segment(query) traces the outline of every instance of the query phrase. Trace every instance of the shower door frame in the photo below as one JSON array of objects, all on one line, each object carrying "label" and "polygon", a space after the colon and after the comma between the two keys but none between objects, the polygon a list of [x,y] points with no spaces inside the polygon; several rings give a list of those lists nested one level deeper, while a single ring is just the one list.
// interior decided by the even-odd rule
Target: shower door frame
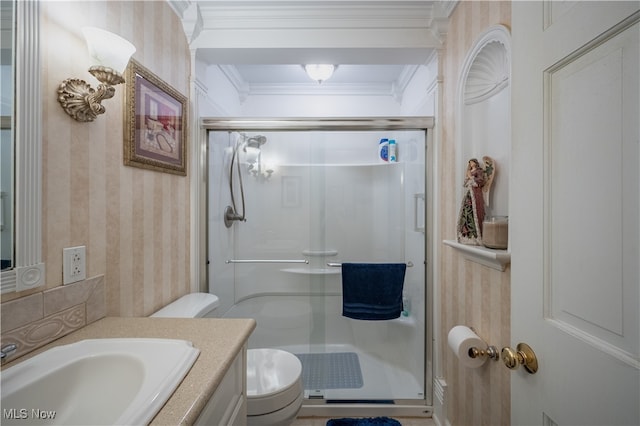
[{"label": "shower door frame", "polygon": [[[393,404],[349,403],[330,404],[325,399],[305,399],[301,415],[318,416],[326,415],[328,410],[334,415],[397,415],[431,417],[433,404],[433,327],[434,323],[433,310],[433,262],[432,255],[435,251],[433,236],[433,172],[434,164],[432,141],[435,121],[433,117],[421,116],[408,116],[404,117],[317,117],[285,118],[200,118],[201,144],[207,158],[209,131],[367,131],[412,130],[425,132],[425,222],[424,226],[425,238],[425,296],[424,387],[425,399],[394,399]],[[208,291],[208,241],[204,241],[200,250],[200,263],[205,279],[200,284],[200,291]],[[200,227],[208,236],[208,201],[201,204]],[[208,166],[205,166],[202,177],[208,186]]]}]

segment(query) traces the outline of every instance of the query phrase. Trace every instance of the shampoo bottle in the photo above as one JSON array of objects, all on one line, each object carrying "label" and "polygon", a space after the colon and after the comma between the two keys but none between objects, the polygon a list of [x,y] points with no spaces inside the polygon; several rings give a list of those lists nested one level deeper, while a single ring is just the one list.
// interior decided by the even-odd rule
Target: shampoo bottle
[{"label": "shampoo bottle", "polygon": [[404,296],[403,296],[402,300],[403,306],[402,312],[402,316],[407,317],[410,315],[411,307],[410,301],[408,297]]},{"label": "shampoo bottle", "polygon": [[397,145],[395,140],[394,139],[390,139],[388,143],[389,143],[388,154],[389,162],[397,162]]},{"label": "shampoo bottle", "polygon": [[388,154],[389,140],[386,138],[384,138],[380,140],[379,145],[379,157],[382,161],[386,162],[389,161]]}]

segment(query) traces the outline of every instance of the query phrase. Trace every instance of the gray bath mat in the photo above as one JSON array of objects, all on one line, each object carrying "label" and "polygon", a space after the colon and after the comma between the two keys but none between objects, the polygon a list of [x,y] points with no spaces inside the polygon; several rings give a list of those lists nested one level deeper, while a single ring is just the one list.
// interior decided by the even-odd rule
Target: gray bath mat
[{"label": "gray bath mat", "polygon": [[308,390],[337,389],[343,389],[360,388],[364,385],[358,355],[352,352],[341,352],[339,353],[318,353],[296,354],[302,364],[302,376],[304,388]]}]

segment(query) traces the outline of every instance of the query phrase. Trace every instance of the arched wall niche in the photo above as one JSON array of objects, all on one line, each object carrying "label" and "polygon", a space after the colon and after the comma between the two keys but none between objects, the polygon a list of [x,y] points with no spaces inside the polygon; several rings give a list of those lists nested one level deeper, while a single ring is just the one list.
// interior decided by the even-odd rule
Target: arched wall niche
[{"label": "arched wall niche", "polygon": [[464,175],[468,160],[472,158],[482,159],[485,155],[494,158],[496,165],[496,173],[491,190],[487,216],[509,216],[508,202],[510,165],[511,121],[510,107],[511,92],[510,88],[511,72],[510,60],[511,54],[510,32],[505,26],[494,26],[487,29],[476,41],[466,57],[458,84],[458,109],[457,172],[458,200],[462,199]]}]

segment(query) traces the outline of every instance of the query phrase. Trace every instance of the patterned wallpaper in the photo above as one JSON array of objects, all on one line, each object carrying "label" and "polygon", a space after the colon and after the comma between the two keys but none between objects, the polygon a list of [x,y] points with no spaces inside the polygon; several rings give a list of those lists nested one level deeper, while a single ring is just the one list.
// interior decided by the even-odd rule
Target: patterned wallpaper
[{"label": "patterned wallpaper", "polygon": [[[85,25],[98,26],[117,33],[131,41],[138,48],[133,57],[181,93],[189,95],[190,53],[179,19],[164,1],[130,2],[106,1],[76,2],[43,2],[43,89],[44,93],[43,130],[43,212],[44,256],[47,268],[46,289],[3,295],[2,303],[60,286],[62,281],[62,248],[79,245],[87,245],[87,277],[104,276],[106,315],[144,316],[189,291],[189,178],[123,166],[122,155],[124,89],[119,86],[113,99],[105,101],[107,112],[92,123],[78,123],[69,118],[58,105],[55,94],[59,83],[68,77],[82,78],[95,85],[95,80],[88,74],[89,58],[79,29]],[[441,335],[446,343],[438,348],[448,386],[447,418],[452,425],[487,424],[508,424],[510,419],[509,372],[501,363],[492,363],[476,370],[462,368],[446,344],[447,331],[456,324],[472,325],[479,335],[499,348],[510,344],[510,268],[502,273],[465,260],[453,248],[443,246],[440,257],[442,298]],[[455,121],[457,80],[466,54],[479,33],[495,23],[510,26],[510,2],[460,2],[453,13],[440,67],[444,78],[442,128],[442,146],[440,152],[440,238],[455,239],[455,223],[459,202],[456,198]]]},{"label": "patterned wallpaper", "polygon": [[[135,59],[185,96],[189,96],[190,52],[180,21],[166,1],[98,1],[84,2],[72,1],[68,2],[42,2],[41,11],[42,36],[43,126],[43,254],[46,265],[46,287],[38,292],[62,285],[62,248],[83,245],[87,247],[87,277],[104,276],[107,316],[145,316],[189,291],[189,178],[123,166],[123,134],[124,86],[117,86],[114,98],[105,100],[106,113],[90,123],[76,122],[63,112],[56,99],[57,86],[66,78],[81,78],[96,87],[97,81],[86,71],[91,63],[81,31],[82,26],[95,26],[109,30],[131,41],[136,47]],[[3,302],[35,293],[35,291],[2,295]]]},{"label": "patterned wallpaper", "polygon": [[[448,387],[446,404],[447,418],[452,425],[502,425],[510,423],[510,371],[500,362],[488,361],[483,367],[476,369],[463,368],[447,345],[446,336],[454,325],[465,325],[473,327],[479,336],[499,349],[510,344],[510,268],[502,272],[465,260],[456,250],[444,245],[441,250],[440,266],[441,288],[441,334],[443,343],[439,348],[443,374]],[[441,184],[440,202],[442,207],[439,220],[441,226],[440,235],[442,239],[456,240],[456,221],[460,202],[457,198],[457,173],[464,173],[456,167],[456,101],[458,80],[467,54],[480,34],[491,25],[502,24],[510,29],[511,13],[510,2],[476,1],[472,2],[460,2],[452,14],[441,64],[441,73],[444,77],[443,87],[442,142],[439,159]]]}]

